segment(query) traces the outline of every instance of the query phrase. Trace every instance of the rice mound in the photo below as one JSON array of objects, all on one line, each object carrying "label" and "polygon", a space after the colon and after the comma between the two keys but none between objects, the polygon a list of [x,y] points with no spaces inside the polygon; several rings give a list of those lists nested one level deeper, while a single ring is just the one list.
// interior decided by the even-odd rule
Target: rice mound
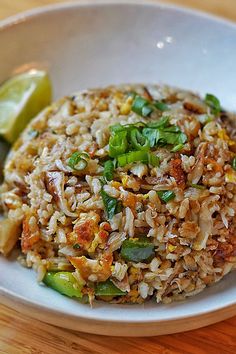
[{"label": "rice mound", "polygon": [[[147,85],[124,85],[80,92],[60,100],[39,114],[29,125],[12,149],[5,164],[4,181],[1,187],[1,204],[6,218],[0,227],[5,228],[5,239],[0,241],[0,250],[7,255],[20,239],[21,255],[19,259],[24,266],[32,267],[38,272],[38,281],[42,281],[47,271],[70,271],[82,288],[83,294],[87,294],[91,301],[96,298],[119,303],[141,303],[151,298],[164,303],[183,299],[201,292],[205,287],[218,281],[236,267],[236,260],[236,172],[231,165],[236,152],[235,131],[232,120],[233,116],[223,111],[217,114],[198,96],[189,92],[165,86]],[[171,127],[177,127],[188,139],[178,147],[162,143],[151,148],[151,154],[159,158],[159,165],[141,161],[116,166],[111,180],[104,179],[104,162],[109,159],[109,140],[112,134],[110,127],[119,124],[131,127],[139,127],[168,118]],[[169,110],[153,110],[146,118],[132,111],[135,94],[149,101],[165,102]],[[143,242],[148,246],[152,254],[131,260],[125,254],[126,241]],[[97,296],[94,291],[98,283],[110,280],[122,292],[124,296]],[[87,153],[86,163],[83,169],[74,169],[71,164],[71,156],[77,152]],[[111,215],[106,209],[104,195],[117,207]],[[163,199],[163,191],[170,191],[171,199]]]}]

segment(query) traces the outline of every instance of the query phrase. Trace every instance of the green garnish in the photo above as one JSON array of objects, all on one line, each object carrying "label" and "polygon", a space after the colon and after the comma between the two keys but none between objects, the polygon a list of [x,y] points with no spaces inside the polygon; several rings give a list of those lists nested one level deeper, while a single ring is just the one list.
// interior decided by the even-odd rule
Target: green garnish
[{"label": "green garnish", "polygon": [[105,162],[104,167],[103,177],[107,180],[105,181],[109,181],[113,180],[114,168],[115,168],[114,166],[114,162],[111,160],[109,160]]},{"label": "green garnish", "polygon": [[218,115],[221,111],[221,105],[219,99],[215,96],[211,94],[207,93],[204,100],[207,105],[211,108],[211,112],[216,115]]},{"label": "green garnish", "polygon": [[133,129],[132,129],[130,133],[130,138],[132,147],[136,150],[147,151],[150,149],[150,145],[148,139],[144,136],[141,133],[137,128]]},{"label": "green garnish", "polygon": [[183,133],[181,131],[177,126],[172,126],[168,127],[150,128],[144,128],[143,130],[143,134],[149,141],[151,147],[158,146],[173,145],[177,145],[184,144],[187,140],[187,136]]},{"label": "green garnish", "polygon": [[233,169],[236,170],[236,157],[234,157],[232,161],[232,165],[231,163]]},{"label": "green garnish", "polygon": [[119,296],[126,295],[126,292],[124,292],[119,289],[109,280],[106,280],[108,281],[98,283],[96,286],[95,291],[95,295],[100,296]]},{"label": "green garnish", "polygon": [[153,121],[147,124],[147,127],[150,128],[159,128],[159,129],[167,127],[170,125],[169,121],[169,117],[167,116],[165,116],[156,121]]},{"label": "green garnish", "polygon": [[143,151],[131,151],[131,152],[118,156],[117,160],[118,162],[118,166],[121,167],[122,167],[131,163],[137,162],[141,162],[147,164],[149,164],[156,167],[157,166],[159,165],[159,158],[153,154],[149,152]]},{"label": "green garnish", "polygon": [[125,260],[127,261],[140,262],[147,260],[148,260],[155,255],[154,248],[154,244],[153,244],[146,238],[142,238],[144,239],[129,239],[124,241],[121,248],[121,257]]},{"label": "green garnish", "polygon": [[203,185],[195,184],[190,184],[191,187],[202,190],[206,189],[207,188]]},{"label": "green garnish", "polygon": [[84,169],[87,167],[89,158],[90,158],[89,154],[85,152],[74,152],[69,159],[68,164],[72,169],[79,171]]},{"label": "green garnish", "polygon": [[163,102],[161,101],[155,101],[153,104],[155,107],[156,108],[162,112],[169,110],[169,106]]},{"label": "green garnish", "polygon": [[128,124],[123,125],[119,123],[114,125],[110,126],[110,130],[113,134],[114,133],[122,131],[125,131],[130,132],[132,129],[137,128],[142,128],[146,126],[146,124],[142,122],[136,122],[138,123]]},{"label": "green garnish", "polygon": [[74,277],[71,272],[47,272],[45,276],[44,277],[43,282],[48,286],[62,294],[67,296],[72,297],[82,298],[83,296],[82,292],[81,292],[83,285],[78,283]]},{"label": "green garnish", "polygon": [[120,207],[118,202],[116,198],[110,196],[102,189],[100,193],[101,194],[107,217],[109,220],[112,219],[115,214],[119,211],[119,207]]},{"label": "green garnish", "polygon": [[175,193],[172,191],[164,190],[166,191],[157,191],[157,193],[161,200],[166,203],[175,198]]},{"label": "green garnish", "polygon": [[146,117],[150,115],[153,111],[153,109],[149,101],[140,96],[136,95],[134,100],[132,104],[131,110],[141,116]]},{"label": "green garnish", "polygon": [[125,131],[117,131],[110,137],[109,144],[109,156],[112,157],[116,157],[121,154],[125,153],[128,147],[127,136],[127,132]]},{"label": "green garnish", "polygon": [[73,248],[76,249],[80,249],[81,248],[80,244],[77,243],[73,245]]},{"label": "green garnish", "polygon": [[184,146],[184,144],[179,144],[175,146],[171,151],[172,152],[176,152],[182,150],[182,149]]}]

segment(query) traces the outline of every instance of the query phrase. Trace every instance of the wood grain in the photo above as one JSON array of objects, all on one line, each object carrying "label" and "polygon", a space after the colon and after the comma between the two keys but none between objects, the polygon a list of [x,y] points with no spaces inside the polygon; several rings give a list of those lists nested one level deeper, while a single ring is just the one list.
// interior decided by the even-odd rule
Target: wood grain
[{"label": "wood grain", "polygon": [[[29,318],[0,304],[0,353],[9,354],[55,354],[59,353],[98,354],[117,354],[121,353],[136,354],[154,354],[158,353],[165,354],[232,354],[236,353],[236,317],[220,323],[194,331],[171,335],[147,338],[135,338],[107,337],[74,332],[58,328]],[[170,2],[195,8],[228,18],[236,21],[236,0],[168,0]],[[66,1],[60,0],[0,0],[0,19],[7,17],[21,11],[39,6]]]}]

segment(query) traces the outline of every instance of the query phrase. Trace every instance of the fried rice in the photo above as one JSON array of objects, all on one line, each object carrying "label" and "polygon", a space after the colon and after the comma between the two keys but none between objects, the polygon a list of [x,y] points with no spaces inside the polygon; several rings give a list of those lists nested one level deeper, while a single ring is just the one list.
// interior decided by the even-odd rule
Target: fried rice
[{"label": "fried rice", "polygon": [[[236,174],[234,163],[236,148],[233,115],[214,108],[212,104],[190,92],[165,86],[149,85],[125,85],[79,92],[72,96],[63,98],[42,112],[32,121],[13,147],[7,159],[4,170],[4,181],[1,187],[1,204],[6,218],[0,223],[0,251],[6,255],[17,245],[21,250],[20,261],[24,266],[36,269],[40,283],[48,272],[71,272],[83,295],[88,295],[91,302],[95,298],[118,303],[142,303],[152,298],[159,302],[167,303],[198,294],[207,286],[217,282],[236,267]],[[105,294],[96,292],[98,286],[109,281],[118,292]]]}]

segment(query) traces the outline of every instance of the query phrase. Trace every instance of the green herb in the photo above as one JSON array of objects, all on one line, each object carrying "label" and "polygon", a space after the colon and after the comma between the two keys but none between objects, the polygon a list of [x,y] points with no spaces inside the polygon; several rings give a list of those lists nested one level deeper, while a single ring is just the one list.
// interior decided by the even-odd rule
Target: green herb
[{"label": "green herb", "polygon": [[138,128],[138,129],[146,126],[146,124],[142,122],[136,122],[138,123],[131,124],[121,125],[120,123],[110,126],[110,130],[113,134],[114,133],[122,131],[125,131],[130,132],[132,129],[137,128]]},{"label": "green herb", "polygon": [[105,162],[104,167],[103,177],[107,180],[105,181],[109,181],[113,180],[114,170],[115,166],[114,168],[114,162],[111,160],[109,160]]},{"label": "green herb", "polygon": [[158,166],[159,164],[159,158],[153,154],[145,151],[131,151],[131,152],[118,156],[117,160],[118,162],[119,167],[122,167],[131,163],[136,162],[141,162],[146,164],[150,164],[154,166]]},{"label": "green herb", "polygon": [[155,107],[156,108],[162,112],[169,110],[169,106],[163,102],[161,101],[155,101],[153,104]]},{"label": "green herb", "polygon": [[172,191],[164,190],[166,191],[157,191],[157,193],[161,200],[166,203],[175,198],[175,193]]},{"label": "green herb", "polygon": [[73,245],[73,248],[76,249],[80,249],[81,248],[80,244],[77,243]]},{"label": "green herb", "polygon": [[231,163],[233,169],[236,170],[236,157],[234,157],[232,161],[232,165]]},{"label": "green herb", "polygon": [[187,136],[183,133],[182,133],[178,127],[174,126],[170,127],[162,128],[144,128],[143,130],[143,134],[149,141],[151,147],[158,146],[173,145],[177,145],[184,144],[187,140]]},{"label": "green herb", "polygon": [[207,93],[209,94],[206,94],[205,99],[206,100],[204,100],[207,105],[211,108],[211,112],[216,115],[218,115],[221,111],[221,105],[219,99],[215,96],[211,94]]},{"label": "green herb", "polygon": [[109,156],[114,157],[116,157],[121,154],[125,153],[128,147],[127,136],[127,132],[125,131],[117,131],[110,137],[109,144]]},{"label": "green herb", "polygon": [[167,116],[165,116],[156,121],[153,121],[147,124],[147,127],[150,128],[164,128],[169,126],[169,117]]},{"label": "green herb", "polygon": [[140,133],[140,131],[136,128],[132,130],[131,130],[130,134],[130,138],[132,147],[136,150],[147,151],[150,149],[150,145],[148,139]]},{"label": "green herb", "polygon": [[95,291],[95,295],[100,296],[119,296],[126,295],[126,292],[124,292],[119,289],[109,280],[106,280],[108,281],[98,283],[96,286]]},{"label": "green herb", "polygon": [[150,260],[150,258],[154,257],[155,253],[154,250],[154,246],[147,238],[144,238],[140,239],[129,239],[124,241],[121,248],[121,256],[125,261],[141,262],[146,260]]},{"label": "green herb", "polygon": [[172,152],[176,152],[182,150],[184,146],[184,144],[179,144],[175,146],[174,147],[171,151]]},{"label": "green herb", "polygon": [[149,101],[140,96],[136,95],[135,99],[134,100],[132,105],[131,110],[141,116],[146,117],[150,115],[153,111],[153,107],[151,106]]},{"label": "green herb", "polygon": [[144,128],[142,132],[143,136],[147,138],[149,142],[151,148],[155,146],[157,141],[157,137],[158,131],[157,129],[148,128]]},{"label": "green herb", "polygon": [[88,161],[90,157],[88,153],[84,152],[74,152],[69,159],[68,164],[72,169],[77,170],[82,170],[86,168],[88,163]]},{"label": "green herb", "polygon": [[207,188],[203,185],[193,184],[190,184],[191,187],[202,190],[205,190]]},{"label": "green herb", "polygon": [[102,189],[100,193],[101,194],[107,217],[109,220],[113,218],[113,217],[117,212],[118,204],[119,206],[117,199],[108,195],[103,189]]}]

